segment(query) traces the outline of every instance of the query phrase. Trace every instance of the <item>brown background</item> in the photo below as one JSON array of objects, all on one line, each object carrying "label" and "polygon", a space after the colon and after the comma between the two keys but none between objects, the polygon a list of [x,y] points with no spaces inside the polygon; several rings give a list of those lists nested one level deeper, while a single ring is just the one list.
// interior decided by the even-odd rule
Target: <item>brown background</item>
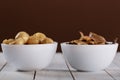
[{"label": "brown background", "polygon": [[[23,30],[31,34],[32,34],[39,31],[44,33],[48,36],[52,38],[56,41],[60,43],[61,42],[68,41],[79,38],[79,34],[78,31],[82,31],[86,34],[88,34],[90,31],[95,32],[104,36],[109,41],[114,41],[112,40],[116,37],[120,38],[120,0],[1,0],[0,3],[0,42],[4,39],[13,37],[18,32],[22,30]],[[60,47],[59,45],[59,50],[57,51],[60,51]]]}]

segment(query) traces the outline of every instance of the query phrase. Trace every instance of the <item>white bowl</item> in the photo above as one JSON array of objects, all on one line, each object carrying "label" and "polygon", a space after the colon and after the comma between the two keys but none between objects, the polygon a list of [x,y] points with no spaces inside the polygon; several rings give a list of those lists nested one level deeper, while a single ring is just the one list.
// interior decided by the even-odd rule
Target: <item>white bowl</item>
[{"label": "white bowl", "polygon": [[64,55],[68,61],[71,66],[75,69],[82,71],[98,71],[104,69],[110,65],[110,64],[113,60],[117,51],[118,45],[117,43],[113,44],[97,45],[78,45],[66,44],[66,41],[65,43],[61,43],[61,45],[62,51]]},{"label": "white bowl", "polygon": [[1,44],[3,53],[7,61],[12,64],[19,70],[36,70],[40,69],[39,70],[44,68],[49,65],[53,57],[56,52],[57,44],[57,42],[55,42],[51,44],[44,44],[28,45],[13,45]]}]

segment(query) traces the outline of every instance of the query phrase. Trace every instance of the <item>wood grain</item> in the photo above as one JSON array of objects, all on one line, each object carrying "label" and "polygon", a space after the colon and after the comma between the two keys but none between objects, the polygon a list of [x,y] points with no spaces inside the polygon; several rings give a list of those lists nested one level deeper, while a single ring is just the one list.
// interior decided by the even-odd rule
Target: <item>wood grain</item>
[{"label": "wood grain", "polygon": [[71,75],[70,74],[66,65],[63,57],[62,54],[59,54],[55,55],[55,56],[51,63],[48,67],[41,71],[37,71],[36,80],[73,80]]},{"label": "wood grain", "polygon": [[[73,80],[73,79],[69,72],[64,59],[62,55],[63,54],[56,54],[53,59],[50,65],[47,67],[45,69],[36,71],[36,75],[34,71],[26,72],[18,71],[15,67],[8,63],[6,65],[6,61],[3,55],[3,54],[0,53],[0,70],[1,68],[0,75],[0,80]],[[83,72],[77,71],[74,69],[69,65],[75,78],[75,80],[120,80],[120,53],[118,53],[114,59],[112,63],[109,67],[102,71],[92,72]],[[36,79],[33,79],[34,78]]]}]

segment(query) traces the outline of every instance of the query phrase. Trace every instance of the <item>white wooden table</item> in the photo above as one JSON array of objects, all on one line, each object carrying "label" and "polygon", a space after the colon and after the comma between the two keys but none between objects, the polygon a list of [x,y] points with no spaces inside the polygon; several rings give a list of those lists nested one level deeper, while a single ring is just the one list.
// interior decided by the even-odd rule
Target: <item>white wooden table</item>
[{"label": "white wooden table", "polygon": [[[42,70],[36,71],[27,72],[17,71],[15,67],[6,62],[6,60],[4,58],[3,54],[0,53],[0,80],[74,80],[67,67],[64,59],[62,55],[63,54],[56,54],[54,57],[54,58],[51,63],[48,67]],[[116,58],[115,56],[114,60],[110,66],[106,69],[102,71],[94,72],[79,72],[70,67],[71,70],[73,75],[75,78],[75,80],[120,80],[120,53],[117,53]]]}]

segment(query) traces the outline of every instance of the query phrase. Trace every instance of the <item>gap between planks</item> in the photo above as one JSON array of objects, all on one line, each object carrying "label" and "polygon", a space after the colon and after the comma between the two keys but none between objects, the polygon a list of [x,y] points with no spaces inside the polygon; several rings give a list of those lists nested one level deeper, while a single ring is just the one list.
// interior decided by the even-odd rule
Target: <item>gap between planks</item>
[{"label": "gap between planks", "polygon": [[[108,70],[110,69],[105,69],[105,72],[114,80],[120,80],[120,79],[116,79],[114,75]],[[4,68],[7,64],[6,61],[2,67],[1,67],[0,71],[4,69]],[[36,76],[36,71],[34,71],[34,73],[33,80],[35,80]],[[114,65],[116,66],[120,68],[120,67],[115,64]],[[72,70],[72,73],[74,73],[74,70]],[[119,52],[118,54],[120,54]],[[114,60],[116,60],[115,58]],[[119,55],[119,57],[120,57],[120,56]],[[114,61],[113,62],[114,64]],[[112,68],[111,69],[112,71]],[[47,69],[46,70],[47,72]],[[48,70],[49,70],[49,69],[48,68]],[[75,70],[75,72],[76,72],[76,71]],[[75,76],[75,75],[74,74],[74,76]]]},{"label": "gap between planks", "polygon": [[7,62],[5,62],[5,64],[1,67],[0,71],[2,71],[2,70],[7,64]]}]

